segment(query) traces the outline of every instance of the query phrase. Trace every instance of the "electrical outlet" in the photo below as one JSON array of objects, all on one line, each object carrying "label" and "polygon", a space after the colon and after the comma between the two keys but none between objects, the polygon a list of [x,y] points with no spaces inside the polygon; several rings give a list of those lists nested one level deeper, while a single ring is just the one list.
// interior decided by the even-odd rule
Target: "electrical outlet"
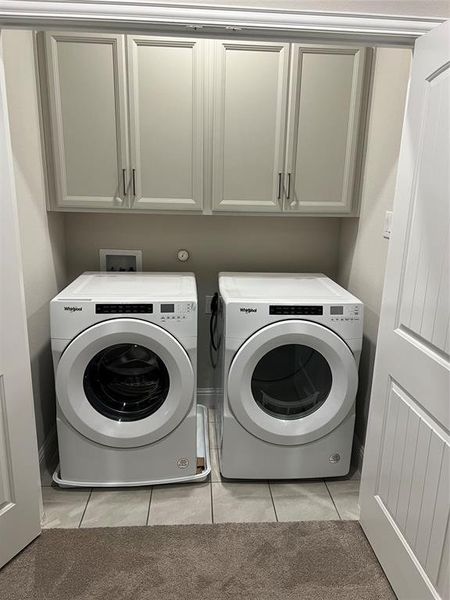
[{"label": "electrical outlet", "polygon": [[213,297],[213,295],[205,295],[205,314],[211,314],[211,304]]}]

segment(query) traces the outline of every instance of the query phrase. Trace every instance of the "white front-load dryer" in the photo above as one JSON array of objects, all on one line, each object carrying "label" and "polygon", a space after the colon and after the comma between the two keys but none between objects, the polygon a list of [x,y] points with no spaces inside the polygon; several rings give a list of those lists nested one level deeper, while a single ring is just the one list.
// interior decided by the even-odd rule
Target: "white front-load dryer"
[{"label": "white front-load dryer", "polygon": [[218,369],[221,378],[217,425],[220,469],[224,477],[274,479],[327,477],[345,475],[349,472],[355,417],[355,401],[358,383],[358,366],[362,343],[363,307],[359,300],[322,274],[287,274],[221,273],[219,280],[222,339]]},{"label": "white front-load dryer", "polygon": [[84,273],[51,301],[51,339],[55,373],[57,408],[57,427],[60,463],[57,480],[67,485],[94,486],[141,485],[174,481],[195,476],[197,472],[197,416],[196,393],[197,325],[197,299],[195,277],[191,274],[169,273]]}]

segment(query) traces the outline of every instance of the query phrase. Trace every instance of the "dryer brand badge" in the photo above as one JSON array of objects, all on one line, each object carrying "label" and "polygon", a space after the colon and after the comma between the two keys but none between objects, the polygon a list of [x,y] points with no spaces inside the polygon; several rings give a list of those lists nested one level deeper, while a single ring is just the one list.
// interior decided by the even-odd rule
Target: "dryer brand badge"
[{"label": "dryer brand badge", "polygon": [[257,308],[240,307],[240,312],[247,314],[254,313],[258,312],[257,311]]},{"label": "dryer brand badge", "polygon": [[177,467],[180,469],[185,469],[189,467],[190,462],[188,458],[179,458],[177,461]]},{"label": "dryer brand badge", "polygon": [[64,310],[66,311],[73,312],[82,311],[82,307],[70,306],[64,306]]}]

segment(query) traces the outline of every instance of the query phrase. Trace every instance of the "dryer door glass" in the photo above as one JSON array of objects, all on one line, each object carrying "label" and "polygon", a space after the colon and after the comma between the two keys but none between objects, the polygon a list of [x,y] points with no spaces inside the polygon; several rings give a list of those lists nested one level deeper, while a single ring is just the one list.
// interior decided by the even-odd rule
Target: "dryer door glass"
[{"label": "dryer door glass", "polygon": [[164,402],[168,394],[170,381],[168,371],[160,357],[150,349],[136,344],[116,344],[103,349],[92,358],[86,368],[84,375],[84,391],[89,402],[100,414],[117,421],[134,421],[146,418],[158,410]]},{"label": "dryer door glass", "polygon": [[305,345],[289,344],[280,346],[271,350],[260,359],[253,372],[251,383],[252,394],[258,405],[267,413],[278,418],[287,419],[296,419],[309,415],[315,411],[324,403],[330,392],[332,385],[332,373],[329,365],[325,358],[317,351]]}]

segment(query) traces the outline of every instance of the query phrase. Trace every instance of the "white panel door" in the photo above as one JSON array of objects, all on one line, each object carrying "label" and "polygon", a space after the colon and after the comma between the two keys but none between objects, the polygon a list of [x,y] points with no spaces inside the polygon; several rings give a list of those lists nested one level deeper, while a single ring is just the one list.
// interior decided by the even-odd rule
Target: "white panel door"
[{"label": "white panel door", "polygon": [[129,177],[127,158],[127,140],[124,35],[54,32],[46,34],[46,51],[48,70],[48,80],[56,195],[56,208],[72,207],[85,208],[122,208],[126,202]]},{"label": "white panel door", "polygon": [[128,55],[131,157],[131,198],[133,209],[186,210],[201,210],[203,205],[203,118],[204,40],[139,36],[128,36]]},{"label": "white panel door", "polygon": [[367,49],[342,47],[311,47],[292,44],[287,158],[286,162],[285,209],[305,213],[351,213],[353,206],[354,193],[363,97],[364,78]]},{"label": "white panel door", "polygon": [[288,72],[289,44],[262,42],[217,41],[215,45],[213,148],[213,211],[281,211],[282,177],[284,157]]},{"label": "white panel door", "polygon": [[0,453],[0,568],[40,533],[40,484],[29,357],[22,275],[12,156],[9,134],[3,64],[0,45],[0,240]]},{"label": "white panel door", "polygon": [[362,526],[400,600],[423,600],[450,597],[449,562],[450,449],[449,444],[450,414],[450,359],[449,234],[450,215],[449,186],[450,156],[449,152],[450,26],[448,21],[417,41],[413,60],[409,97],[401,146],[394,215],[383,298],[360,498]]}]

